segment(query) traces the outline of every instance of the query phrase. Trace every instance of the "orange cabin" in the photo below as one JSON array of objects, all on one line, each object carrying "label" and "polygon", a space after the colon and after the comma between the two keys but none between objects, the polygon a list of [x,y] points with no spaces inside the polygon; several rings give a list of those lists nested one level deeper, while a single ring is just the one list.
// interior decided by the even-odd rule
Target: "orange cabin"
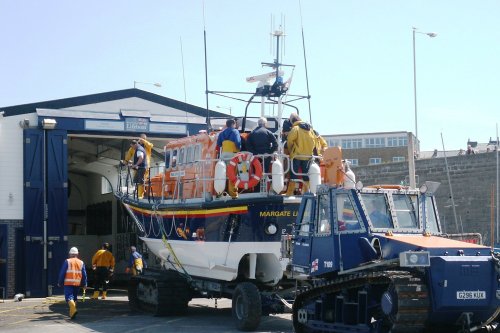
[{"label": "orange cabin", "polygon": [[216,139],[217,135],[213,133],[209,134],[205,133],[195,135],[171,141],[165,147],[165,168],[164,173],[155,176],[151,178],[149,193],[154,197],[162,197],[162,192],[164,198],[190,198],[201,197],[204,192],[213,193],[213,188],[214,166],[217,161]]},{"label": "orange cabin", "polygon": [[[217,140],[217,133],[201,133],[187,137],[170,141],[165,147],[165,171],[151,178],[150,183],[146,185],[147,192],[152,197],[168,199],[179,199],[202,198],[204,193],[215,194],[214,187],[215,165],[218,161]],[[342,169],[342,153],[340,147],[330,147],[325,150],[320,166],[322,182],[335,186],[343,184],[344,175]]]}]

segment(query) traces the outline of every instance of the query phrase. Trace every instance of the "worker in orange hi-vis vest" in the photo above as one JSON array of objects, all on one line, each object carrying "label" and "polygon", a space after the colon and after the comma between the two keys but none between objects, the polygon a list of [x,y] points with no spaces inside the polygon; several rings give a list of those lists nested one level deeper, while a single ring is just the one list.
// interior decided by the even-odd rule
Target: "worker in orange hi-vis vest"
[{"label": "worker in orange hi-vis vest", "polygon": [[107,284],[109,281],[109,277],[113,275],[115,264],[115,259],[113,255],[110,251],[110,247],[109,243],[103,243],[100,250],[95,253],[92,259],[92,267],[94,271],[95,278],[94,291],[92,299],[98,299],[101,288],[102,290],[102,299],[106,299],[107,295]]},{"label": "worker in orange hi-vis vest", "polygon": [[74,319],[77,314],[76,302],[80,286],[82,286],[85,291],[87,284],[87,276],[85,266],[82,260],[78,258],[79,251],[76,247],[72,247],[69,251],[69,258],[64,261],[59,274],[58,282],[58,286],[64,286],[65,299],[69,306],[69,315],[71,319]]}]

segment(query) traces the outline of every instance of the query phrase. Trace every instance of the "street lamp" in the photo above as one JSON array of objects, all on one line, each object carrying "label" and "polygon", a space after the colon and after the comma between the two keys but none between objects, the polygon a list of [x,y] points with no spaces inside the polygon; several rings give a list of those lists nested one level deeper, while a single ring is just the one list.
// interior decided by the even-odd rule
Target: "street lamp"
[{"label": "street lamp", "polygon": [[418,131],[417,110],[417,97],[416,78],[416,61],[415,40],[415,34],[417,33],[426,35],[432,38],[437,36],[437,33],[431,32],[419,32],[417,28],[413,27],[413,51],[414,83],[414,101],[415,123],[415,132],[416,142],[414,143],[418,144]]},{"label": "street lamp", "polygon": [[229,110],[229,114],[232,115],[232,107],[230,106],[216,106],[216,108],[220,109],[224,109]]},{"label": "street lamp", "polygon": [[136,84],[146,84],[153,85],[157,87],[161,87],[163,86],[159,83],[143,82],[138,81],[134,81],[134,88],[136,88]]}]

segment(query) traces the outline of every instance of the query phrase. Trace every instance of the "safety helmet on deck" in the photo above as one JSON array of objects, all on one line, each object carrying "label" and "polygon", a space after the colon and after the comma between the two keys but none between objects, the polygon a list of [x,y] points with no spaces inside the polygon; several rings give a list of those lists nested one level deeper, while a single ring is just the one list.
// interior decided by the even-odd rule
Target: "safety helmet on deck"
[{"label": "safety helmet on deck", "polygon": [[79,254],[79,252],[77,248],[76,247],[72,247],[69,251],[70,256],[71,255],[75,255]]}]

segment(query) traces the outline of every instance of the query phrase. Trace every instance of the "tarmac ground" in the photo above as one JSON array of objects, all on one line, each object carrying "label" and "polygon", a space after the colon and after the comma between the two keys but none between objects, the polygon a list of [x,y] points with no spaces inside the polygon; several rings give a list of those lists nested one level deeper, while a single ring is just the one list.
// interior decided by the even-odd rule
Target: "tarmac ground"
[{"label": "tarmac ground", "polygon": [[[74,320],[70,320],[68,316],[68,307],[62,295],[45,298],[28,298],[18,302],[9,299],[2,303],[0,299],[0,332],[7,333],[34,331],[52,333],[85,332],[121,333],[152,332],[180,332],[184,333],[207,332],[230,333],[239,332],[236,328],[231,315],[231,299],[217,299],[217,307],[214,299],[194,299],[190,302],[187,314],[183,316],[167,317],[155,317],[150,314],[131,311],[128,304],[128,299],[124,290],[113,289],[108,291],[108,297],[104,300],[91,300],[87,297],[83,302],[80,296],[77,307],[78,313]],[[277,315],[263,316],[260,325],[255,332],[260,333],[289,333],[293,332],[290,313]],[[88,294],[92,294],[90,289]]]}]

